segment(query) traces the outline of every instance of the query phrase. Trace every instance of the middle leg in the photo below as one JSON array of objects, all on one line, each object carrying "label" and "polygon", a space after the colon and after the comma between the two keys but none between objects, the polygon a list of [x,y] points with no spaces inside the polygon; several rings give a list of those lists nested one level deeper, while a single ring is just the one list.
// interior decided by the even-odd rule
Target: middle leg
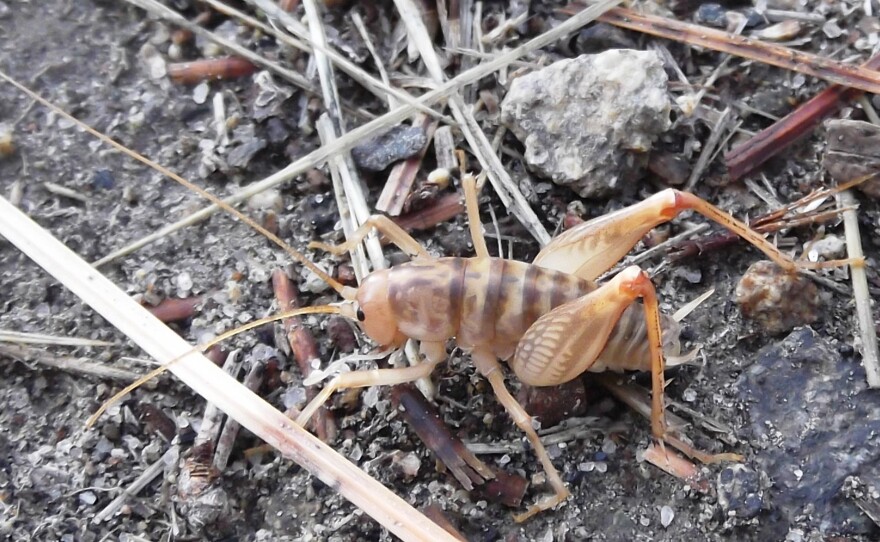
[{"label": "middle leg", "polygon": [[411,382],[430,375],[436,366],[446,358],[445,344],[441,343],[423,342],[421,346],[421,353],[427,358],[424,362],[408,367],[355,371],[339,375],[329,382],[301,412],[296,421],[300,426],[305,426],[317,410],[338,390],[384,385],[392,385]]}]

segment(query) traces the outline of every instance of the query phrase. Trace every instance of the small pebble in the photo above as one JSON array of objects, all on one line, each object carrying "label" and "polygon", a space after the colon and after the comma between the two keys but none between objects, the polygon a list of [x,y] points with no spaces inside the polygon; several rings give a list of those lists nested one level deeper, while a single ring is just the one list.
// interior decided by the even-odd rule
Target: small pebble
[{"label": "small pebble", "polygon": [[602,451],[609,455],[614,454],[617,448],[617,444],[611,439],[605,439],[602,445]]},{"label": "small pebble", "polygon": [[783,333],[798,326],[814,322],[818,317],[819,296],[817,287],[810,279],[801,275],[786,272],[772,262],[760,261],[751,265],[736,287],[735,299],[745,317],[754,320],[755,324],[771,334]]},{"label": "small pebble", "polygon": [[718,504],[728,516],[733,516],[743,519],[751,519],[759,513],[763,505],[763,494],[759,474],[754,470],[742,464],[734,464],[723,469],[717,477],[716,490],[718,497]]},{"label": "small pebble", "polygon": [[254,211],[264,211],[271,210],[279,213],[283,211],[283,199],[279,191],[274,189],[270,189],[259,193],[249,198],[247,204],[248,208]]},{"label": "small pebble", "polygon": [[815,262],[821,259],[829,260],[843,257],[846,252],[846,244],[845,240],[835,235],[827,235],[821,239],[810,244],[806,247],[807,256],[810,261]]},{"label": "small pebble", "polygon": [[724,7],[716,3],[706,3],[699,6],[699,7],[694,15],[694,19],[696,23],[719,28],[727,28],[727,19],[726,15],[727,11]]},{"label": "small pebble", "polygon": [[830,39],[835,39],[843,35],[844,31],[841,29],[836,20],[829,20],[822,26],[822,30],[826,37]]},{"label": "small pebble", "polygon": [[193,286],[193,280],[191,275],[187,272],[183,272],[176,276],[176,280],[178,289],[178,293],[183,296],[190,292]]},{"label": "small pebble", "polygon": [[111,171],[106,169],[99,169],[94,172],[92,179],[92,186],[96,189],[108,190],[113,188],[115,181],[114,177]]},{"label": "small pebble", "polygon": [[202,82],[195,86],[193,90],[193,100],[195,103],[200,105],[205,103],[209,94],[210,88],[207,82]]},{"label": "small pebble", "polygon": [[661,525],[665,528],[669,526],[672,522],[675,516],[674,510],[668,505],[663,505],[660,510],[660,519]]},{"label": "small pebble", "polygon": [[406,477],[411,478],[416,476],[421,466],[421,461],[415,453],[408,453],[400,455],[395,455],[392,460],[392,462]]},{"label": "small pebble", "polygon": [[78,496],[79,500],[83,503],[87,505],[93,505],[97,500],[95,493],[91,491],[82,491]]}]

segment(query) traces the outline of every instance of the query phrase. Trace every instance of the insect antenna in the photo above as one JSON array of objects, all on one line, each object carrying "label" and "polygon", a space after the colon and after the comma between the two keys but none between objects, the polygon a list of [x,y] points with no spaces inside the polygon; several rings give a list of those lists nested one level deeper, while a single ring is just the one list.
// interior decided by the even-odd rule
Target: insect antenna
[{"label": "insect antenna", "polygon": [[168,370],[171,365],[191,354],[198,352],[203,353],[213,346],[241,333],[275,321],[307,314],[338,314],[350,317],[344,306],[335,304],[299,308],[256,320],[218,335],[217,337],[197,346],[164,364],[152,370],[124,388],[102,404],[96,412],[92,414],[86,422],[84,429],[89,429],[108,409],[137,388]]},{"label": "insect antenna", "polygon": [[264,236],[283,250],[293,259],[314,273],[346,300],[353,300],[356,295],[356,289],[344,285],[332,278],[329,274],[277,236],[252,219],[221,199],[170,170],[135,151],[115,141],[111,138],[60,108],[0,70],[0,78],[12,85],[31,98],[72,122],[95,137],[114,148],[118,151],[142,163],[203,197]]}]

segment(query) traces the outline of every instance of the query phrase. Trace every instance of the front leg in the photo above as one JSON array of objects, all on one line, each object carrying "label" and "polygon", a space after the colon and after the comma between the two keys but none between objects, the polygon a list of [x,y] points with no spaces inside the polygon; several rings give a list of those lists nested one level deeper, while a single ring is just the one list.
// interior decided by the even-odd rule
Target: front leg
[{"label": "front leg", "polygon": [[337,255],[342,255],[354,248],[375,229],[412,258],[429,258],[430,256],[424,248],[409,234],[389,218],[383,215],[371,215],[352,235],[349,240],[337,245],[333,245],[317,242],[309,242],[309,248],[322,250]]}]

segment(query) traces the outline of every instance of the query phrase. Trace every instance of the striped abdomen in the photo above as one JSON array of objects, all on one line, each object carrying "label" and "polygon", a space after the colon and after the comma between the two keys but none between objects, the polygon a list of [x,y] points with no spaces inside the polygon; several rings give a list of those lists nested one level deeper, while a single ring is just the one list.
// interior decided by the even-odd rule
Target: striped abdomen
[{"label": "striped abdomen", "polygon": [[567,274],[516,261],[493,258],[443,258],[424,262],[414,261],[389,269],[388,284],[389,304],[402,332],[412,338],[428,341],[443,341],[454,337],[458,345],[466,350],[489,345],[501,360],[510,358],[523,334],[536,319],[559,305],[578,298],[596,288],[593,283]]}]

